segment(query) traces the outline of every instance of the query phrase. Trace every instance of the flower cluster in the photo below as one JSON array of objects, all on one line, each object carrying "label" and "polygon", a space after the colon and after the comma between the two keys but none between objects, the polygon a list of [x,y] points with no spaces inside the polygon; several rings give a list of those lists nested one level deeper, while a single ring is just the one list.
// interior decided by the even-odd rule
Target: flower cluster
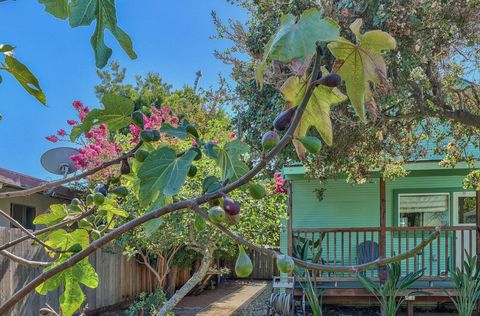
[{"label": "flower cluster", "polygon": [[[143,115],[144,123],[144,129],[147,130],[156,129],[160,127],[163,123],[167,123],[171,125],[175,126],[179,123],[179,119],[176,116],[170,115],[170,108],[166,106],[159,109],[155,107],[151,107],[151,113],[150,117]],[[131,142],[136,144],[139,140],[139,136],[141,129],[132,123],[129,127],[129,129],[131,136]]]},{"label": "flower cluster", "polygon": [[278,193],[286,193],[285,184],[286,183],[285,179],[283,179],[281,172],[277,172],[274,174],[275,186],[275,192]]}]

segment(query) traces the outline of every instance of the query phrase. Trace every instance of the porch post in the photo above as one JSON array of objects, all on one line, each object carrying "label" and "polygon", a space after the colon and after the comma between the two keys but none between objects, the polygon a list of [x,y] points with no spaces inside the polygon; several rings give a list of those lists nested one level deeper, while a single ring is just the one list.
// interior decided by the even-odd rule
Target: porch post
[{"label": "porch post", "polygon": [[[386,257],[386,200],[386,185],[385,180],[382,175],[380,178],[380,221],[379,244],[379,257],[384,258]],[[384,280],[386,277],[384,269],[379,269],[379,276],[380,280]]]},{"label": "porch post", "polygon": [[[480,192],[478,189],[476,192],[476,248],[477,264],[477,268],[480,268]],[[477,300],[476,316],[480,316],[480,300],[478,302]]]},{"label": "porch post", "polygon": [[288,255],[292,257],[293,249],[293,240],[292,219],[292,195],[293,197],[292,190],[292,181],[288,181],[287,184],[288,201],[286,202],[288,203],[287,208],[287,214],[288,218],[287,223],[287,235]]}]

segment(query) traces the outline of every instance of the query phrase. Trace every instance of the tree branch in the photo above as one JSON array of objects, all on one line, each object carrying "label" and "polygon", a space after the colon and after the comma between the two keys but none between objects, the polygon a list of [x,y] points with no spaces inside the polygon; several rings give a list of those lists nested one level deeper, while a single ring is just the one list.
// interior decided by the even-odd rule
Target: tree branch
[{"label": "tree branch", "polygon": [[252,180],[280,150],[284,148],[291,140],[294,132],[299,123],[301,118],[315,87],[312,83],[318,76],[320,69],[321,47],[317,44],[317,52],[313,68],[312,74],[309,79],[308,85],[304,96],[287,131],[278,144],[267,153],[263,159],[248,172],[238,180],[226,186],[219,191],[205,194],[197,198],[185,201],[176,202],[160,208],[132,220],[120,226],[98,239],[94,241],[81,251],[73,255],[68,259],[60,264],[38,276],[15,293],[0,306],[0,315],[4,314],[15,304],[42,283],[57,274],[71,267],[111,241],[132,229],[152,219],[160,217],[169,213],[183,209],[188,209],[218,198],[227,193],[236,189]]},{"label": "tree branch", "polygon": [[74,176],[58,180],[49,182],[39,186],[24,190],[17,191],[13,191],[0,193],[0,199],[10,198],[17,197],[23,197],[27,196],[50,189],[58,187],[64,184],[83,179],[93,174],[110,166],[121,163],[121,161],[130,157],[134,155],[135,151],[140,148],[143,143],[141,140],[133,149],[126,153],[112,160],[102,163],[101,165]]},{"label": "tree branch", "polygon": [[5,250],[0,250],[0,254],[15,262],[33,268],[43,267],[47,267],[51,265],[52,263],[53,262],[48,262],[32,261],[13,254]]}]

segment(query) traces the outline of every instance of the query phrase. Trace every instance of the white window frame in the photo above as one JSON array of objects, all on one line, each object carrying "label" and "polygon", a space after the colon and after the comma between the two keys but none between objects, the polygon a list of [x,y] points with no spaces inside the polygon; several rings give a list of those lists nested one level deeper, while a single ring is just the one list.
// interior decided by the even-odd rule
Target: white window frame
[{"label": "white window frame", "polygon": [[[447,196],[448,216],[448,222],[447,226],[450,226],[452,221],[451,216],[452,212],[451,207],[451,200],[452,198],[450,192],[422,192],[420,193],[401,193],[397,194],[397,208],[398,206],[397,215],[397,226],[400,227],[401,211],[401,201],[400,201],[402,196],[413,196],[424,195],[428,196],[437,195],[445,195]],[[429,226],[420,226],[423,227],[431,227]]]}]

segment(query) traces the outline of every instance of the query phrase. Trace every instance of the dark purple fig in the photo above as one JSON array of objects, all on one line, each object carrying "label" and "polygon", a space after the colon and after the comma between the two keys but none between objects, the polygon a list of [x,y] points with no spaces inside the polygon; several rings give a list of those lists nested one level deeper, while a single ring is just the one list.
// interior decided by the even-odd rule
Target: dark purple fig
[{"label": "dark purple fig", "polygon": [[297,108],[296,106],[291,108],[290,108],[280,113],[275,119],[273,123],[273,127],[278,131],[282,131],[286,130],[289,126],[293,118]]},{"label": "dark purple fig", "polygon": [[262,138],[262,145],[263,149],[265,152],[271,149],[277,145],[279,143],[280,139],[279,135],[274,131],[269,131],[265,133]]},{"label": "dark purple fig", "polygon": [[121,167],[120,170],[122,175],[128,175],[130,173],[131,169],[129,163],[127,159],[123,159],[121,163]]},{"label": "dark purple fig", "polygon": [[107,187],[103,184],[99,184],[95,187],[94,192],[97,193],[97,192],[103,194],[105,196],[107,196],[108,192]]},{"label": "dark purple fig", "polygon": [[334,73],[331,73],[326,76],[318,80],[318,84],[333,88],[336,87],[338,87],[341,83],[341,78],[338,74]]},{"label": "dark purple fig", "polygon": [[227,197],[225,197],[224,200],[224,204],[223,206],[226,213],[233,216],[234,215],[236,215],[240,213],[240,206],[233,200]]}]

